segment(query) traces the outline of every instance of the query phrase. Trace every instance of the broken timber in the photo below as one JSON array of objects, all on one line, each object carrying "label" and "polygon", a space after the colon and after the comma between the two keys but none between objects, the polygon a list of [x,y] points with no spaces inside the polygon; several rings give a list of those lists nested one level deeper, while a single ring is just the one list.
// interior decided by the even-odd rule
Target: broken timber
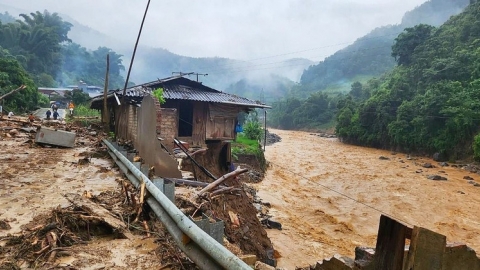
[{"label": "broken timber", "polygon": [[200,196],[205,193],[211,190],[226,180],[232,177],[239,175],[248,171],[248,169],[243,169],[237,168],[235,171],[228,173],[224,175],[208,185],[204,188],[198,193],[198,196]]},{"label": "broken timber", "polygon": [[92,202],[86,198],[81,196],[81,195],[69,193],[64,195],[67,200],[74,205],[79,207],[88,212],[103,222],[109,225],[113,230],[117,232],[122,236],[127,239],[133,239],[133,235],[129,232],[126,224],[113,215],[106,209]]},{"label": "broken timber", "polygon": [[174,142],[187,156],[195,165],[199,167],[202,171],[203,172],[208,176],[214,180],[217,178],[204,167],[197,163],[197,161],[189,154],[187,149],[181,144],[179,140],[175,138],[174,141]]},{"label": "broken timber", "polygon": [[25,85],[21,85],[20,87],[14,90],[13,90],[10,92],[1,96],[0,95],[0,100],[1,100],[12,94],[14,94],[14,93],[24,89],[27,87]]}]

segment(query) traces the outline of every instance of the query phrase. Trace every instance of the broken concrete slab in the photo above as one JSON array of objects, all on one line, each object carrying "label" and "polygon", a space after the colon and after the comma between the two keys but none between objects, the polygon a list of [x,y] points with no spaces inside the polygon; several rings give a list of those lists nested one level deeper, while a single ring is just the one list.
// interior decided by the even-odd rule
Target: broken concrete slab
[{"label": "broken concrete slab", "polygon": [[476,270],[480,270],[480,258],[477,257],[476,252],[465,244],[461,243],[447,243],[443,257],[443,269],[448,269],[465,270],[469,269]]},{"label": "broken concrete slab", "polygon": [[317,263],[313,269],[318,270],[349,270],[353,269],[354,263],[352,259],[345,257],[340,256],[339,254],[335,254],[334,256],[329,259],[325,259],[322,261]]},{"label": "broken concrete slab", "polygon": [[72,148],[74,147],[75,141],[76,133],[65,131],[59,130],[43,127],[41,127],[37,132],[35,139],[35,142],[41,144],[45,144],[58,146]]}]

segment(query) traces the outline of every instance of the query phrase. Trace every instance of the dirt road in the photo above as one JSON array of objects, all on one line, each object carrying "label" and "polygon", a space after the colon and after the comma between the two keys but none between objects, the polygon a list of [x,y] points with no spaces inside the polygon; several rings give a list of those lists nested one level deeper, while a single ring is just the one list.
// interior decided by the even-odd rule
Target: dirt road
[{"label": "dirt road", "polygon": [[[442,167],[432,160],[421,158],[409,159],[403,154],[343,144],[336,139],[321,138],[305,132],[270,130],[281,136],[282,141],[266,148],[266,158],[271,164],[264,180],[255,186],[259,191],[259,196],[272,205],[270,212],[276,220],[282,223],[283,230],[268,230],[268,234],[281,257],[278,262],[278,266],[293,270],[295,266],[306,266],[324,258],[330,257],[336,253],[353,257],[355,246],[375,246],[376,236],[381,211],[409,224],[425,227],[447,236],[447,241],[465,242],[480,254],[480,224],[478,207],[480,203],[480,187],[475,187],[462,177],[469,176],[480,183],[480,176],[466,171],[460,168]],[[427,175],[437,174],[448,178],[448,181],[435,181],[427,179]],[[428,161],[437,168],[423,168],[422,165]],[[380,156],[387,156],[390,160],[379,160]]]},{"label": "dirt road", "polygon": [[[34,115],[40,118],[41,119],[45,119],[46,117],[46,113],[49,108],[41,108],[36,111],[35,111]],[[65,119],[66,115],[66,110],[64,109],[58,109],[57,111],[59,114],[59,118],[61,119]],[[51,116],[52,118],[54,117],[52,116]]]}]

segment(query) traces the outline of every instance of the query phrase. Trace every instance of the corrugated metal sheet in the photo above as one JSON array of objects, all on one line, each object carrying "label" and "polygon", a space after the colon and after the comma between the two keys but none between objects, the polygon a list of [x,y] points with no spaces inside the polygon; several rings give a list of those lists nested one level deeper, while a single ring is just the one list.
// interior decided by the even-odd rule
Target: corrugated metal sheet
[{"label": "corrugated metal sheet", "polygon": [[[270,108],[270,107],[258,101],[251,100],[246,98],[231,94],[226,93],[207,87],[200,83],[181,77],[172,77],[128,88],[125,96],[130,98],[130,102],[140,102],[145,95],[151,94],[152,90],[162,86],[164,90],[164,98],[167,100],[190,100],[194,101],[218,103],[229,104],[260,108]],[[103,99],[102,95],[92,99],[93,102],[97,102]],[[122,96],[122,92],[120,90],[116,91],[117,96]]]},{"label": "corrugated metal sheet", "polygon": [[[257,107],[270,107],[265,105],[258,101],[254,101],[249,99],[226,93],[218,91],[219,92],[208,92],[188,87],[181,85],[169,85],[164,87],[164,98],[168,100],[168,99],[179,100],[188,100],[205,102],[209,102],[230,104],[234,104],[250,106]],[[127,89],[126,96],[131,97],[142,97],[146,95],[146,94],[150,94],[152,90],[150,88],[146,88],[142,86],[138,86]]]}]

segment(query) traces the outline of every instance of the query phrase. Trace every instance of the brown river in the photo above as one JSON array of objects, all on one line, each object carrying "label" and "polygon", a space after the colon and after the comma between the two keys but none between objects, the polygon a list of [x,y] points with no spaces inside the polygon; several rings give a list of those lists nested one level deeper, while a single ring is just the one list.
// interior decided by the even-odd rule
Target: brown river
[{"label": "brown river", "polygon": [[[480,175],[468,172],[460,168],[442,167],[429,158],[408,158],[405,154],[344,144],[335,139],[322,138],[306,132],[294,131],[270,130],[282,138],[281,142],[267,146],[265,155],[270,165],[264,180],[254,186],[259,190],[258,195],[266,202],[271,203],[270,213],[274,220],[281,222],[283,230],[268,230],[268,234],[272,241],[275,249],[279,252],[278,267],[293,269],[297,266],[307,266],[337,253],[354,258],[355,246],[375,246],[380,214],[386,214],[406,224],[420,226],[446,235],[449,242],[464,242],[480,253],[480,187],[475,187],[462,177],[469,176],[480,183]],[[435,181],[427,179],[427,175],[436,174],[446,177],[448,181]],[[428,162],[437,168],[423,168],[422,165]],[[388,157],[390,160],[380,160],[380,156]]]}]

